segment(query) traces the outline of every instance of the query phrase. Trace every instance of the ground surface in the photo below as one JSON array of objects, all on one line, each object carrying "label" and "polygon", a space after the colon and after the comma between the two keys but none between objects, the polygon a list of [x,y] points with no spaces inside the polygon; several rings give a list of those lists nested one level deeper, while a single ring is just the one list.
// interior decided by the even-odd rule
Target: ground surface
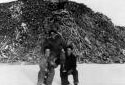
[{"label": "ground surface", "polygon": [[[79,77],[79,81],[80,81],[79,85],[125,85],[125,65],[123,64],[101,65],[103,64],[80,64],[79,66],[78,64]],[[39,70],[39,69],[38,65],[7,65],[4,64],[0,65],[0,85],[36,85],[37,79],[37,74]],[[56,69],[56,74],[54,80],[53,85],[60,85],[60,79],[59,72],[59,68]],[[69,79],[71,82],[72,84],[72,76],[70,76]]]}]

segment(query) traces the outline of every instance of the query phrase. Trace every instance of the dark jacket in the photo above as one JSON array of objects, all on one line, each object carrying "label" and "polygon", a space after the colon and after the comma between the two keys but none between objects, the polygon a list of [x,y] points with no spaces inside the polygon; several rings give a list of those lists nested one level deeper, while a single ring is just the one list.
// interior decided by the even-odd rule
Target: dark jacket
[{"label": "dark jacket", "polygon": [[66,55],[66,58],[65,67],[67,71],[71,70],[76,69],[76,62],[77,64],[76,56],[73,54],[69,55],[71,56]]},{"label": "dark jacket", "polygon": [[66,43],[63,38],[59,35],[56,35],[55,38],[50,38],[52,37],[45,39],[45,42],[43,44],[43,48],[47,46],[49,46],[50,47],[53,54],[57,56],[59,56],[61,51],[61,49],[66,47]]},{"label": "dark jacket", "polygon": [[60,63],[60,57],[62,48],[65,48],[66,47],[66,43],[64,39],[59,35],[56,35],[55,38],[51,38],[51,37],[46,39],[44,43],[43,42],[43,47],[41,48],[47,47],[45,46],[49,46],[50,47],[53,54],[57,59],[56,61],[55,61],[58,66]]}]

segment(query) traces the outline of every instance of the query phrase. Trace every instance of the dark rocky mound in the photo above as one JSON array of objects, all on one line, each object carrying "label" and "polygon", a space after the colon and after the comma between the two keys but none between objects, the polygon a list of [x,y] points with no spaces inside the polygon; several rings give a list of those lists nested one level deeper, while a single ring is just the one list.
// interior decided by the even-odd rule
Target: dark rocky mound
[{"label": "dark rocky mound", "polygon": [[110,19],[106,16],[100,13],[92,11],[92,9],[88,8],[86,5],[66,0],[55,0],[57,1],[51,0],[20,0],[13,2],[0,4],[0,48],[1,62],[14,62],[20,60],[22,60],[30,62],[36,62],[39,60],[41,48],[41,43],[44,42],[45,38],[47,38],[48,34],[49,31],[54,30],[60,34],[64,39],[67,43],[72,43],[75,49],[74,48],[74,52],[76,55],[80,55],[82,56],[81,61],[83,58],[83,62],[100,63],[124,63],[125,59],[125,56],[123,55],[123,51],[125,47],[125,27],[115,26]]}]

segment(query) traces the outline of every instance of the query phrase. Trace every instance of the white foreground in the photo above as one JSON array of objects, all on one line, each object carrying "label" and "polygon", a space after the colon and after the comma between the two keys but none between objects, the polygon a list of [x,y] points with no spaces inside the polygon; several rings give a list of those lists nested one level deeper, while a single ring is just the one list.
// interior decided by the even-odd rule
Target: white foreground
[{"label": "white foreground", "polygon": [[[79,74],[79,81],[80,81],[79,85],[125,85],[125,64],[112,64],[108,65],[96,64],[79,64],[77,70],[78,68]],[[39,69],[39,66],[37,65],[0,65],[0,85],[36,85],[37,81],[37,77]],[[61,85],[60,83],[59,66],[56,70],[56,74],[54,78],[53,85]],[[71,83],[73,82],[72,77],[70,74],[69,79]]]}]

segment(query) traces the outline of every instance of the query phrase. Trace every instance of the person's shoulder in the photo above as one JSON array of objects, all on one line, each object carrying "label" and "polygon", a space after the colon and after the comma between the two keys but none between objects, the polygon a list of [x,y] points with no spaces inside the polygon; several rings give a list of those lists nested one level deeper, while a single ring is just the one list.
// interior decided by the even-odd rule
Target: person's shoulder
[{"label": "person's shoulder", "polygon": [[62,36],[60,34],[56,34],[55,38],[58,39],[62,39]]},{"label": "person's shoulder", "polygon": [[71,56],[74,58],[76,58],[75,54],[72,53]]},{"label": "person's shoulder", "polygon": [[70,54],[73,56],[75,56],[75,54],[73,53]]}]

